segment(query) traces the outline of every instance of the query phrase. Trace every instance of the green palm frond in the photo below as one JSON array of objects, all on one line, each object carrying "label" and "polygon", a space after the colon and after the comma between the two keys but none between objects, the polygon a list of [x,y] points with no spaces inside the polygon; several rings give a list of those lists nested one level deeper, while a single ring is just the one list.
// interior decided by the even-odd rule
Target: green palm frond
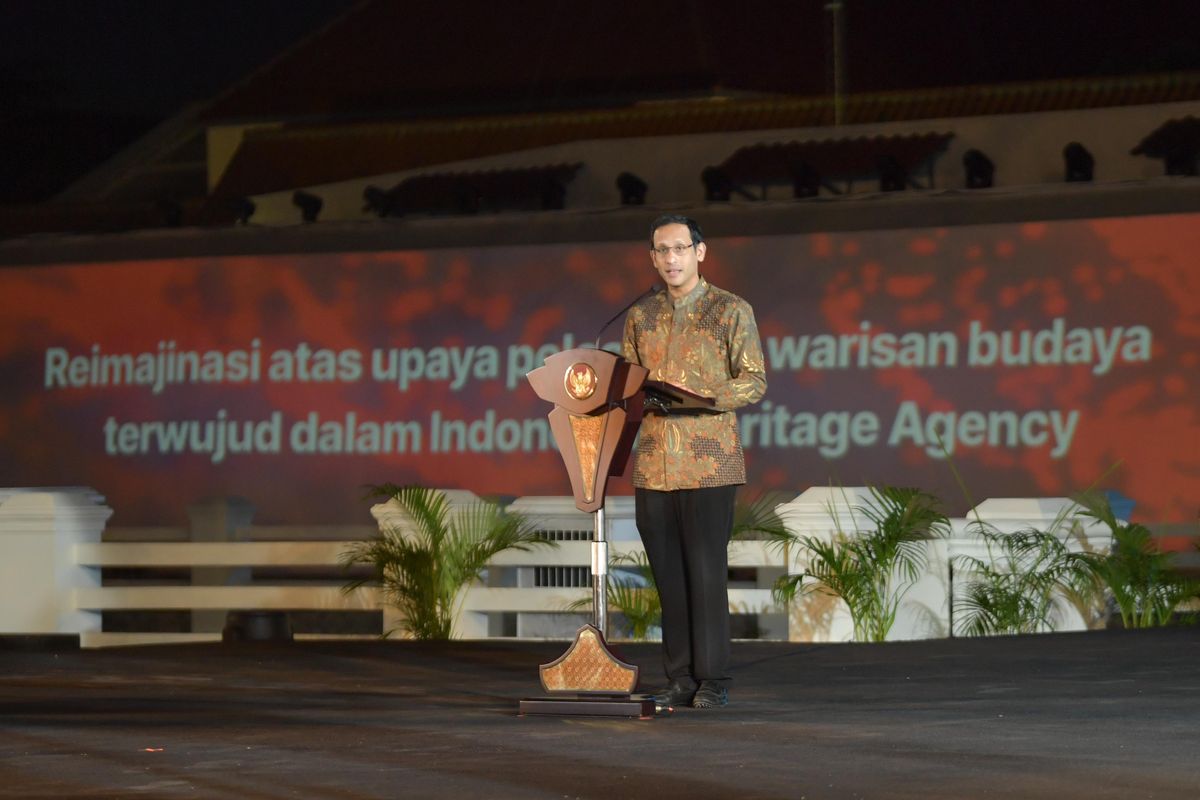
[{"label": "green palm frond", "polygon": [[1149,529],[1137,523],[1127,523],[1117,520],[1108,500],[1102,494],[1086,493],[1077,498],[1082,516],[1093,519],[1109,528],[1113,540],[1108,554],[1087,554],[1086,561],[1098,579],[1107,589],[1118,609],[1124,626],[1128,628],[1152,627],[1166,625],[1171,621],[1175,610],[1181,602],[1200,593],[1200,582],[1186,578],[1171,568],[1170,556],[1158,548]]},{"label": "green palm frond", "polygon": [[919,578],[926,564],[927,540],[946,536],[949,531],[949,519],[941,512],[936,498],[920,490],[887,486],[870,489],[870,500],[851,509],[851,519],[863,518],[850,533],[844,532],[833,508],[829,510],[839,530],[831,539],[796,535],[786,532],[774,540],[798,548],[808,556],[806,572],[798,575],[785,575],[776,584],[773,597],[780,602],[791,601],[797,594],[815,591],[840,598],[849,609],[856,641],[883,641],[894,624],[900,604],[910,588]]},{"label": "green palm frond", "polygon": [[790,534],[776,511],[777,507],[794,496],[790,493],[767,491],[758,494],[748,501],[738,500],[735,507],[731,538],[735,540],[764,540],[781,542],[789,540]]},{"label": "green palm frond", "polygon": [[989,526],[979,526],[988,558],[960,556],[955,560],[957,573],[968,576],[955,603],[955,631],[970,636],[1031,633],[1054,630],[1059,623],[1067,600],[1081,608],[1094,605],[1097,585],[1089,554],[1071,551],[1068,532],[1063,533],[1064,517],[1059,518],[1049,530],[1027,529],[1007,534]]},{"label": "green palm frond", "polygon": [[[1096,606],[1098,579],[1086,553],[1072,552],[1066,545],[1066,536],[1073,532],[1072,518],[1080,512],[1080,501],[1063,507],[1045,531],[1026,531],[1007,535],[980,517],[978,507],[950,453],[943,448],[943,454],[958,486],[972,511],[973,518],[966,527],[967,532],[975,534],[985,543],[989,557],[987,561],[961,556],[954,559],[955,570],[970,576],[960,595],[952,598],[955,631],[967,635],[1029,632],[1054,629],[1060,609],[1056,597],[1063,597],[1084,612]],[[1087,487],[1088,493],[1121,466],[1117,460]]]},{"label": "green palm frond", "polygon": [[366,498],[383,501],[394,500],[398,506],[410,519],[415,529],[415,533],[426,541],[432,546],[437,544],[446,534],[449,511],[449,503],[445,493],[414,485],[401,486],[388,483],[370,487]]},{"label": "green palm frond", "polygon": [[352,544],[341,556],[341,565],[368,564],[375,568],[375,576],[352,581],[344,587],[345,592],[367,583],[378,583],[387,603],[399,609],[406,629],[416,639],[448,639],[463,599],[466,586],[479,579],[496,554],[509,549],[527,550],[537,546],[553,546],[557,543],[541,538],[532,524],[492,501],[480,501],[452,511],[446,493],[425,487],[383,484],[369,488],[368,498],[393,500],[409,524],[382,529],[380,537]]},{"label": "green palm frond", "polygon": [[[610,610],[619,613],[624,620],[627,629],[625,633],[631,640],[643,640],[647,638],[650,629],[661,625],[661,604],[651,568],[644,552],[620,554],[610,560],[610,566],[618,568],[609,572],[606,595]],[[591,597],[571,602],[567,607],[567,611],[579,611],[591,608]]]}]

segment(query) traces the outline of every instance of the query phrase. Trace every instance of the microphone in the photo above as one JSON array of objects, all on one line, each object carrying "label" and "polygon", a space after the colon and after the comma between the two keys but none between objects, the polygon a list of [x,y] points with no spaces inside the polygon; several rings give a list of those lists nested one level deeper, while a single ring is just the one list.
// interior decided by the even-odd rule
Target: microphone
[{"label": "microphone", "polygon": [[602,336],[609,326],[629,310],[634,305],[643,299],[658,292],[662,289],[658,284],[654,284],[646,291],[642,293],[616,313],[601,327],[596,338],[595,348],[599,349]]}]

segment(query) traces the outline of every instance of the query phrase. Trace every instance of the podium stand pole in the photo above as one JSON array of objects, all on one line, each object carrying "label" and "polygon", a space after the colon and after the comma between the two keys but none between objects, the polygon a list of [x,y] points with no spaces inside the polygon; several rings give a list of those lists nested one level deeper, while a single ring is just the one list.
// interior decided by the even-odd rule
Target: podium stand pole
[{"label": "podium stand pole", "polygon": [[595,525],[592,546],[593,625],[607,638],[609,633],[607,625],[608,618],[607,597],[608,547],[604,508],[602,507],[593,512]]}]

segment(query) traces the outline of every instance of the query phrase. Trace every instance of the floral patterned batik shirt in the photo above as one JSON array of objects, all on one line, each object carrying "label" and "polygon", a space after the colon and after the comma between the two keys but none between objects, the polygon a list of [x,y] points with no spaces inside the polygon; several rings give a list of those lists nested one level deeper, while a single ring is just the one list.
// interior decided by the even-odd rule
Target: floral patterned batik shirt
[{"label": "floral patterned batik shirt", "polygon": [[623,357],[650,370],[649,379],[666,382],[714,399],[719,413],[646,415],[641,426],[632,480],[636,488],[667,491],[745,483],[745,463],[734,409],[760,400],[766,389],[765,363],[752,308],[742,299],[703,280],[684,298],[676,300],[663,290],[637,303],[627,316],[623,342]]}]

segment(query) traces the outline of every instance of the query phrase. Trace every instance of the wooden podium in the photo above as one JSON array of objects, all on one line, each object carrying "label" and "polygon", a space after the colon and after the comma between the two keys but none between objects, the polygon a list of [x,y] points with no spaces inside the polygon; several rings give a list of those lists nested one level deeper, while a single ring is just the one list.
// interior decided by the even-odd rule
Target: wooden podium
[{"label": "wooden podium", "polygon": [[540,667],[540,679],[548,697],[521,700],[519,712],[538,714],[577,714],[649,717],[656,713],[653,698],[632,694],[638,682],[638,668],[616,659],[606,645],[608,548],[604,515],[604,501],[608,477],[624,473],[641,416],[641,389],[649,371],[610,352],[601,349],[579,348],[554,354],[526,376],[538,397],[555,405],[549,416],[550,426],[568,472],[576,507],[593,515],[592,565],[593,623],[580,628],[573,643],[559,659]]}]

